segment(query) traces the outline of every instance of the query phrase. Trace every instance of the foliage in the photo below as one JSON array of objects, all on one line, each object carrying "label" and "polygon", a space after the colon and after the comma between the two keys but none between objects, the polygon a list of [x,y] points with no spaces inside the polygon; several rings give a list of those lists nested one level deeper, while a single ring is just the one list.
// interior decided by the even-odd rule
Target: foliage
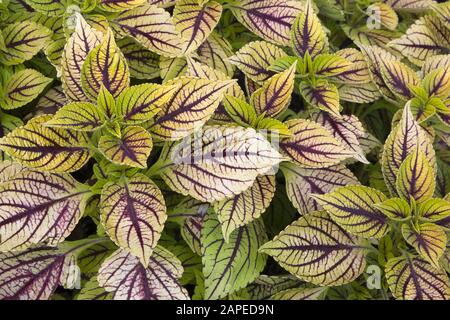
[{"label": "foliage", "polygon": [[51,2],[4,0],[0,4],[0,299],[154,300],[159,299],[448,299],[450,295],[450,147],[450,3],[427,0],[384,1],[364,0],[56,0]]}]

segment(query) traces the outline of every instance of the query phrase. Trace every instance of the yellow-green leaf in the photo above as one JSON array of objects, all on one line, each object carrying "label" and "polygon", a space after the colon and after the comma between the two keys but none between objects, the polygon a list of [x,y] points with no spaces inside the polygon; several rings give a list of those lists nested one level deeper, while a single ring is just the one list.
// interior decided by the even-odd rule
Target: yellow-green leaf
[{"label": "yellow-green leaf", "polygon": [[445,98],[449,97],[450,91],[450,67],[446,68],[447,69],[441,68],[432,71],[426,75],[422,82],[422,84],[429,96],[435,96]]},{"label": "yellow-green leaf", "polygon": [[431,198],[417,205],[417,212],[421,220],[434,222],[439,221],[446,218],[450,216],[450,200],[435,198]]},{"label": "yellow-green leaf", "polygon": [[300,82],[300,92],[302,96],[306,101],[306,102],[314,107],[329,113],[335,116],[340,117],[340,113],[341,107],[339,101],[339,94],[336,86],[322,79],[320,80],[314,85],[304,81]]},{"label": "yellow-green leaf", "polygon": [[343,73],[349,69],[352,63],[341,56],[336,54],[321,54],[316,56],[312,64],[315,75],[320,76],[327,77],[332,76],[336,76]]},{"label": "yellow-green leaf", "polygon": [[352,281],[363,273],[365,265],[364,250],[360,239],[349,234],[345,231],[328,216],[326,212],[316,211],[302,217],[290,225],[272,240],[262,246],[259,251],[270,255],[286,270],[305,281],[321,286],[336,285],[341,285]]},{"label": "yellow-green leaf", "polygon": [[373,205],[388,217],[393,220],[399,221],[403,221],[407,219],[411,216],[411,209],[409,204],[405,199],[395,197]]},{"label": "yellow-green leaf", "polygon": [[416,148],[407,156],[400,166],[396,182],[396,187],[397,193],[405,199],[408,200],[412,197],[419,203],[431,198],[435,189],[435,173],[428,161],[424,153],[420,148]]},{"label": "yellow-green leaf", "polygon": [[91,103],[85,102],[73,102],[64,106],[58,110],[51,120],[45,123],[46,126],[63,128],[81,131],[92,131],[102,126],[105,122],[105,115],[101,109]]},{"label": "yellow-green leaf", "polygon": [[110,12],[119,12],[128,10],[146,3],[146,1],[144,0],[99,0],[98,3],[97,7],[105,11]]},{"label": "yellow-green leaf", "polygon": [[387,217],[374,205],[387,200],[386,196],[380,191],[366,186],[346,186],[336,189],[328,194],[320,195],[313,195],[313,197],[330,215],[332,219],[348,232],[360,236],[368,238],[380,238],[384,236],[388,230]]},{"label": "yellow-green leaf", "polygon": [[129,70],[125,58],[116,44],[114,38],[112,31],[108,30],[107,34],[105,35],[100,44],[93,49],[88,55],[82,67],[81,80],[81,84],[84,92],[87,97],[94,101],[96,100],[102,84],[114,97],[118,97],[123,90],[129,86],[130,80]]},{"label": "yellow-green leaf", "polygon": [[395,30],[397,26],[398,22],[398,17],[396,13],[389,4],[378,2],[371,5],[367,8],[367,12],[370,17],[375,20],[374,23],[378,23],[390,30]]},{"label": "yellow-green leaf", "polygon": [[57,128],[50,128],[45,126],[45,122],[50,120],[52,116],[41,116],[31,120],[25,125],[14,130],[5,137],[0,139],[0,149],[6,152],[17,161],[25,166],[45,171],[64,172],[72,172],[81,168],[90,159],[90,153],[88,147],[88,138],[85,133]]},{"label": "yellow-green leaf", "polygon": [[149,156],[153,145],[150,133],[143,128],[138,126],[127,126],[121,132],[121,137],[119,138],[115,136],[107,134],[101,137],[99,141],[99,148],[106,158],[114,163],[134,167],[143,168],[147,168],[147,159]]}]

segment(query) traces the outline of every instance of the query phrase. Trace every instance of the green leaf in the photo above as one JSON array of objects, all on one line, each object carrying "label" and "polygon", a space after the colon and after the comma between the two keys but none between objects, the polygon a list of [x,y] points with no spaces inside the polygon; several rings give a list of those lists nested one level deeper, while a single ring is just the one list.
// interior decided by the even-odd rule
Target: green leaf
[{"label": "green leaf", "polygon": [[322,80],[317,81],[315,85],[309,83],[304,81],[301,82],[299,89],[302,96],[306,102],[314,107],[329,113],[337,117],[341,117],[340,113],[341,107],[339,101],[339,94],[336,86],[322,79]]},{"label": "green leaf", "polygon": [[340,285],[351,282],[361,275],[365,268],[364,249],[360,239],[350,235],[331,219],[326,212],[316,211],[302,217],[290,225],[271,241],[265,244],[260,248],[261,252],[271,255],[281,266],[291,273],[305,281],[321,286]]},{"label": "green leaf", "polygon": [[129,126],[122,130],[120,138],[112,135],[105,135],[100,138],[98,146],[100,150],[105,156],[109,160],[116,164],[140,168],[147,168],[147,159],[149,156],[153,145],[150,133],[143,128],[138,126]]},{"label": "green leaf", "polygon": [[352,63],[339,55],[333,54],[320,54],[314,59],[312,64],[314,73],[317,76],[321,76],[325,77],[334,76],[341,74],[349,69]]},{"label": "green leaf", "polygon": [[105,122],[105,116],[102,109],[90,103],[84,102],[74,102],[64,106],[58,110],[51,120],[45,123],[46,126],[64,128],[79,131],[93,131],[103,126]]},{"label": "green leaf", "polygon": [[382,238],[388,230],[387,217],[374,205],[386,200],[386,196],[381,191],[364,186],[347,186],[336,189],[326,195],[313,195],[312,197],[329,213],[331,218],[347,231],[353,234],[365,237]]},{"label": "green leaf", "polygon": [[415,199],[416,202],[420,203],[428,199],[433,195],[435,188],[435,174],[433,169],[430,165],[424,153],[417,147],[410,155],[405,158],[400,167],[396,183],[396,187],[398,194],[408,201],[411,197]]},{"label": "green leaf", "polygon": [[7,110],[14,109],[21,107],[35,99],[53,79],[51,79],[46,77],[36,70],[30,69],[24,69],[13,74],[2,90],[0,100],[0,107]]},{"label": "green leaf", "polygon": [[16,65],[28,60],[38,53],[50,40],[52,35],[52,31],[44,26],[31,21],[25,21],[7,25],[2,31],[5,47],[6,50],[0,50],[0,62],[6,65]]},{"label": "green leaf", "polygon": [[405,221],[411,217],[411,209],[409,203],[405,200],[401,198],[392,198],[376,204],[374,206],[378,209],[389,218],[393,220],[400,221]]},{"label": "green leaf", "polygon": [[205,218],[201,234],[203,273],[205,277],[205,299],[219,299],[240,289],[245,287],[259,276],[265,266],[266,260],[266,256],[258,252],[258,249],[267,239],[263,223],[259,219],[234,231],[227,242],[222,237],[221,225],[215,214],[210,212]]},{"label": "green leaf", "polygon": [[441,220],[450,216],[450,201],[444,199],[432,198],[420,203],[417,207],[417,212],[420,218],[425,221],[434,222]]},{"label": "green leaf", "polygon": [[407,243],[414,247],[421,257],[422,257],[430,263],[439,268],[439,258],[443,255],[446,248],[447,238],[445,232],[442,227],[439,226],[432,223],[424,223],[417,226],[412,226],[409,224],[403,224],[401,230],[403,236]]},{"label": "green leaf", "polygon": [[225,110],[232,119],[238,124],[242,126],[250,126],[256,122],[257,116],[256,112],[253,106],[249,104],[245,101],[241,99],[228,95],[226,95],[223,103]]}]

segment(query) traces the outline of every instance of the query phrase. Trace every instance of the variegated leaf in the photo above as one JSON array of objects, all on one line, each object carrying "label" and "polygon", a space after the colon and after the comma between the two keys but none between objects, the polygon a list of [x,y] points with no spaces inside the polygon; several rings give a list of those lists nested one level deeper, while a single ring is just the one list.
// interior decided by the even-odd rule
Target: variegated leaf
[{"label": "variegated leaf", "polygon": [[429,96],[435,96],[445,98],[449,97],[450,91],[450,65],[446,69],[442,68],[436,69],[427,74],[423,79],[422,84]]},{"label": "variegated leaf", "polygon": [[286,180],[286,192],[289,199],[297,210],[303,215],[316,210],[321,210],[322,208],[311,196],[311,194],[325,194],[339,187],[350,185],[359,185],[359,182],[352,172],[342,165],[333,166],[326,168],[314,168],[312,169],[300,167],[294,164],[285,163],[280,167]]},{"label": "variegated leaf", "polygon": [[414,149],[419,147],[425,154],[428,161],[432,168],[436,167],[434,151],[432,144],[424,129],[415,121],[408,105],[404,109],[402,118],[398,125],[393,128],[385,143],[381,161],[383,174],[387,187],[394,196],[396,193],[395,185],[397,174],[402,163],[406,158]]},{"label": "variegated leaf", "polygon": [[189,300],[188,292],[180,285],[179,280],[182,276],[183,270],[181,263],[172,253],[160,246],[156,246],[151,256],[147,267],[143,266],[136,257],[120,249],[115,252],[102,264],[97,278],[100,286],[104,288],[107,292],[113,292],[113,300]]},{"label": "variegated leaf", "polygon": [[340,142],[334,138],[330,132],[322,126],[312,121],[301,119],[296,119],[285,122],[293,136],[281,140],[279,145],[282,152],[288,156],[295,163],[303,167],[317,168],[320,167],[327,167],[336,164],[345,159],[353,156],[354,153],[346,150]]},{"label": "variegated leaf", "polygon": [[286,56],[286,53],[280,48],[266,41],[255,41],[247,44],[238,51],[237,51],[235,55],[229,58],[229,60],[232,64],[237,66],[245,75],[254,81],[259,82],[265,81],[275,74],[273,71],[268,70],[269,66],[280,58]]},{"label": "variegated leaf", "polygon": [[101,87],[104,86],[114,97],[118,97],[122,91],[126,89],[129,86],[130,80],[129,70],[125,58],[116,44],[114,38],[112,31],[110,29],[102,40],[88,55],[82,67],[81,74],[81,84],[84,92],[87,97],[94,101],[96,100]]},{"label": "variegated leaf", "polygon": [[306,101],[306,102],[314,107],[327,112],[340,118],[340,113],[341,107],[339,101],[339,94],[337,88],[334,84],[329,83],[325,80],[319,80],[315,85],[302,81],[300,84],[300,92],[302,96]]},{"label": "variegated leaf", "polygon": [[55,114],[57,110],[58,110],[64,105],[69,103],[69,100],[67,99],[61,86],[57,86],[52,88],[43,95],[38,101],[36,105],[34,115]]},{"label": "variegated leaf", "polygon": [[105,134],[99,139],[98,148],[107,159],[116,164],[140,168],[147,168],[147,159],[149,156],[153,145],[150,133],[140,126],[129,126],[122,129],[120,138],[119,138],[111,134]]},{"label": "variegated leaf", "polygon": [[302,217],[290,225],[271,241],[265,244],[260,248],[261,252],[269,254],[286,270],[305,281],[321,286],[334,285],[341,285],[352,281],[362,274],[365,266],[364,251],[361,240],[347,233],[324,212],[317,211]]},{"label": "variegated leaf", "polygon": [[333,54],[320,54],[315,57],[312,65],[314,70],[315,75],[321,77],[326,77],[335,76],[343,73],[347,71],[352,64],[352,63],[339,55]]},{"label": "variegated leaf", "polygon": [[253,105],[258,115],[263,114],[269,117],[275,117],[284,111],[289,105],[294,87],[294,82],[296,63],[294,63],[290,68],[278,74],[273,76],[264,83],[262,87],[255,91],[252,95],[250,99],[251,104]]},{"label": "variegated leaf", "polygon": [[92,131],[102,126],[105,122],[105,115],[101,109],[91,103],[85,102],[73,102],[64,106],[58,110],[51,120],[45,123],[46,126],[69,129],[79,131]]},{"label": "variegated leaf", "polygon": [[85,204],[84,199],[84,192],[77,189],[77,183],[69,174],[54,174],[25,170],[14,175],[0,186],[0,196],[2,200],[0,204],[0,251],[22,250],[34,244],[43,243],[53,246],[64,240],[73,230],[83,214]]},{"label": "variegated leaf", "polygon": [[396,189],[398,194],[405,199],[409,201],[411,197],[418,203],[420,203],[432,197],[435,189],[435,173],[423,151],[422,152],[419,147],[414,150],[412,150],[402,163],[399,169],[396,181]]},{"label": "variegated leaf", "polygon": [[4,40],[5,49],[0,49],[0,62],[6,65],[16,65],[21,63],[30,59],[42,49],[44,48],[47,42],[51,40],[52,31],[42,25],[35,22],[25,20],[23,21],[7,25],[1,32]]},{"label": "variegated leaf", "polygon": [[370,75],[367,63],[365,59],[363,54],[359,51],[353,48],[348,48],[337,51],[335,54],[343,58],[347,61],[350,62],[350,66],[344,71],[333,77],[332,79],[346,84],[364,84],[370,82]]},{"label": "variegated leaf", "polygon": [[446,70],[450,68],[450,54],[446,54],[448,55],[438,55],[432,56],[426,59],[423,64],[421,68],[421,77],[423,78],[428,74],[439,68]]},{"label": "variegated leaf", "polygon": [[388,198],[381,192],[372,188],[364,186],[344,186],[324,195],[313,195],[313,197],[330,215],[332,219],[347,231],[353,234],[367,238],[380,238],[384,236],[388,230],[387,218],[380,210],[376,208],[375,204],[385,201]]},{"label": "variegated leaf", "polygon": [[450,286],[447,274],[443,271],[433,266],[429,263],[422,259],[413,257],[397,257],[389,260],[386,265],[385,270],[387,281],[390,289],[395,298],[403,300],[445,300],[449,299],[449,291]]},{"label": "variegated leaf", "polygon": [[0,162],[0,183],[6,182],[11,179],[16,175],[21,172],[27,170],[26,168],[15,162],[11,160],[3,160],[1,161]]},{"label": "variegated leaf", "polygon": [[117,99],[117,106],[115,112],[119,119],[126,123],[136,124],[144,122],[152,119],[170,99],[172,99],[177,90],[178,85],[164,86],[156,84],[147,83],[144,84],[133,86],[126,89],[121,93]]},{"label": "variegated leaf", "polygon": [[410,85],[418,86],[420,82],[419,76],[410,68],[406,65],[396,60],[383,60],[381,66],[381,75],[386,85],[392,93],[401,99],[405,101],[411,99],[413,95],[409,88]]},{"label": "variegated leaf", "polygon": [[369,162],[365,157],[364,152],[360,144],[359,139],[365,135],[365,131],[361,123],[357,117],[353,115],[344,115],[339,118],[325,112],[320,111],[312,114],[311,119],[330,131],[331,133],[346,149],[355,153],[354,157],[360,162],[368,164]]},{"label": "variegated leaf", "polygon": [[25,69],[15,73],[11,77],[3,89],[3,92],[0,92],[0,107],[7,110],[19,108],[30,102],[37,97],[52,80],[52,79],[46,77],[38,71],[31,69]]},{"label": "variegated leaf", "polygon": [[165,182],[174,190],[182,194],[191,196],[201,201],[208,202],[218,201],[237,195],[250,187],[258,175],[268,174],[272,168],[284,159],[270,144],[263,136],[251,128],[219,126],[204,126],[201,135],[196,135],[192,138],[171,147],[166,156],[167,160],[174,163],[161,175]]},{"label": "variegated leaf", "polygon": [[262,254],[258,252],[258,249],[267,239],[263,222],[258,220],[239,228],[232,233],[228,242],[223,239],[220,223],[214,213],[209,213],[205,219],[201,233],[203,273],[205,278],[205,299],[219,299],[244,287],[258,277],[264,268],[267,258]]},{"label": "variegated leaf", "polygon": [[199,4],[199,2],[195,0],[182,0],[177,2],[174,9],[173,16],[176,31],[179,33],[182,39],[182,50],[183,54],[187,54],[197,49],[206,39],[218,23],[222,13],[222,5],[214,1],[209,1],[204,4]]},{"label": "variegated leaf", "polygon": [[222,226],[222,232],[225,240],[228,241],[230,236],[234,230],[251,222],[260,217],[260,216],[268,207],[275,193],[275,176],[272,175],[268,176],[261,176],[257,177],[253,185],[242,193],[231,198],[213,203],[215,211]]},{"label": "variegated leaf", "polygon": [[360,47],[363,46],[374,46],[379,47],[385,50],[389,53],[396,56],[401,57],[401,52],[395,48],[389,46],[390,41],[394,40],[402,35],[400,32],[396,31],[387,30],[379,28],[374,28],[371,26],[366,26],[353,28],[344,25],[342,29],[353,42]]},{"label": "variegated leaf", "polygon": [[341,84],[337,85],[339,97],[340,100],[352,102],[357,103],[368,103],[373,102],[381,98],[380,92],[376,85],[372,83],[366,83],[364,84],[357,84],[353,85]]},{"label": "variegated leaf", "polygon": [[151,131],[158,137],[170,140],[178,140],[187,136],[192,133],[195,129],[203,125],[212,115],[222,99],[223,95],[226,91],[234,82],[233,80],[217,81],[213,81],[191,77],[183,77],[176,80],[167,82],[166,85],[179,85],[171,99],[164,105],[159,113],[155,116],[155,120],[151,127]]},{"label": "variegated leaf", "polygon": [[448,52],[450,33],[438,18],[431,16],[424,16],[411,25],[403,36],[390,42],[389,45],[398,50],[413,63],[421,66],[426,59],[432,56],[440,54],[447,54]]},{"label": "variegated leaf", "polygon": [[130,76],[133,78],[150,80],[156,78],[160,77],[159,62],[159,56],[155,53],[149,50],[139,43],[134,39],[129,37],[125,37],[117,41],[117,44],[125,57],[130,71]]},{"label": "variegated leaf", "polygon": [[237,20],[254,33],[262,38],[275,44],[285,45],[289,45],[290,37],[290,31],[293,23],[298,14],[301,10],[301,4],[294,1],[278,0],[263,0],[259,1],[249,0],[243,0],[232,5],[231,9]]},{"label": "variegated leaf", "polygon": [[45,127],[44,123],[51,119],[51,116],[41,116],[31,120],[25,125],[14,130],[6,136],[0,139],[0,149],[6,152],[17,161],[25,166],[45,171],[64,172],[72,172],[78,170],[88,161],[90,154],[88,147],[88,138],[84,133],[55,128]]},{"label": "variegated leaf", "polygon": [[231,44],[225,39],[213,31],[210,36],[206,40],[198,49],[197,52],[199,61],[204,64],[207,65],[213,69],[218,70],[231,77],[234,75],[235,68],[228,60],[229,57],[233,55]]},{"label": "variegated leaf", "polygon": [[29,9],[30,7],[40,13],[44,14],[44,15],[53,17],[56,16],[62,16],[66,11],[66,7],[70,5],[70,0],[28,0],[24,1]]},{"label": "variegated leaf", "polygon": [[431,198],[417,205],[417,212],[421,220],[429,221],[434,222],[444,219],[450,216],[450,201],[443,199],[435,198]]},{"label": "variegated leaf", "polygon": [[61,80],[63,89],[66,95],[70,100],[77,101],[86,101],[87,99],[82,88],[81,79],[82,66],[88,55],[100,42],[103,36],[101,32],[97,31],[88,24],[81,15],[76,15],[77,20],[75,28],[67,42],[64,49],[61,60]]},{"label": "variegated leaf", "polygon": [[401,230],[403,236],[407,242],[409,244],[414,247],[421,257],[425,259],[426,261],[439,268],[439,260],[444,253],[446,248],[447,238],[445,232],[442,227],[432,223],[423,223],[416,226],[412,226],[409,224],[403,224]]},{"label": "variegated leaf", "polygon": [[100,202],[101,220],[106,232],[117,245],[139,258],[140,263],[145,267],[148,265],[153,252],[159,239],[167,217],[166,212],[166,208],[163,196],[161,192],[155,184],[147,177],[141,174],[137,174],[123,182],[110,182],[103,188]]},{"label": "variegated leaf", "polygon": [[404,199],[395,197],[373,205],[379,210],[390,219],[398,221],[404,221],[411,217],[411,208],[408,201]]},{"label": "variegated leaf", "polygon": [[132,36],[140,43],[153,52],[169,57],[174,57],[181,54],[181,40],[176,31],[174,23],[169,13],[163,9],[150,4],[146,4],[136,8],[120,13],[115,19],[111,21],[112,27],[120,33],[124,35]]},{"label": "variegated leaf", "polygon": [[99,0],[98,7],[99,8],[105,11],[110,12],[120,12],[132,9],[145,3],[147,2],[144,0]]},{"label": "variegated leaf", "polygon": [[57,248],[44,246],[31,248],[25,251],[0,253],[0,300],[45,300],[49,299],[58,286],[65,284],[70,272],[76,266],[72,255],[67,255],[62,251]]},{"label": "variegated leaf", "polygon": [[396,30],[398,23],[398,17],[396,13],[391,6],[385,3],[381,2],[376,3],[372,4],[367,8],[368,15],[374,19],[373,24],[380,24],[386,28],[390,30]]},{"label": "variegated leaf", "polygon": [[313,60],[318,54],[325,53],[329,49],[325,32],[317,16],[314,12],[311,0],[307,0],[303,10],[296,18],[293,24],[291,34],[291,43],[295,53],[300,57],[304,57],[307,52]]},{"label": "variegated leaf", "polygon": [[112,300],[112,294],[103,289],[98,283],[97,278],[98,277],[94,276],[85,283],[76,297],[76,300]]},{"label": "variegated leaf", "polygon": [[277,293],[271,296],[269,300],[319,300],[323,293],[327,290],[326,287],[318,287],[302,286],[302,287],[287,289]]}]

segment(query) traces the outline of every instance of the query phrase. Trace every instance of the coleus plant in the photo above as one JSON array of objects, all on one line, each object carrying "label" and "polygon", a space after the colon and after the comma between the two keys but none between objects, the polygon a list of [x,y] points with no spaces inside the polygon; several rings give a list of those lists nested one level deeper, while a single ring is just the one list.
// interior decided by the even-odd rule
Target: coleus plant
[{"label": "coleus plant", "polygon": [[[449,4],[429,1],[333,1],[247,0],[241,1],[167,0],[69,0],[48,2],[7,0],[1,3],[0,64],[0,299],[156,300],[161,299],[448,299],[449,293],[450,150],[450,58]],[[378,286],[367,286],[371,279],[365,268],[376,271]]]}]

